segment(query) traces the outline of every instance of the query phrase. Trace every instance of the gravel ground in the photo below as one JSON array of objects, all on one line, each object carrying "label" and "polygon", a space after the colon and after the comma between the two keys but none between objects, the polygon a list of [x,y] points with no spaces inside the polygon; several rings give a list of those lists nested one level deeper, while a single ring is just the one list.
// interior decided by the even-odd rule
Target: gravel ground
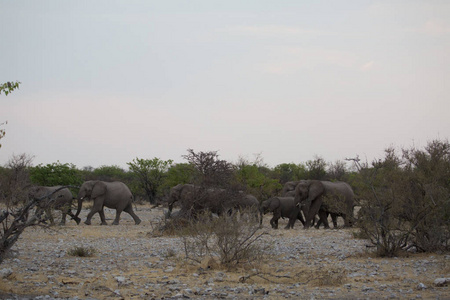
[{"label": "gravel ground", "polygon": [[[414,254],[399,258],[375,258],[369,251],[364,240],[354,239],[352,229],[324,230],[304,230],[298,225],[292,230],[272,230],[268,224],[269,216],[264,219],[264,228],[269,234],[264,236],[264,243],[271,246],[267,260],[250,267],[229,271],[207,260],[197,265],[184,263],[182,242],[174,237],[151,237],[156,222],[164,215],[161,208],[138,207],[137,213],[143,222],[136,226],[130,216],[124,213],[119,226],[99,226],[100,221],[97,214],[93,219],[93,225],[89,226],[69,221],[65,227],[55,226],[50,229],[28,228],[13,248],[12,254],[0,267],[0,299],[194,299],[374,299],[386,298],[399,299],[450,299],[450,255],[434,254]],[[91,247],[96,251],[93,257],[71,257],[67,252],[76,246]],[[114,211],[106,210],[108,222],[112,223]],[[286,225],[280,220],[280,229]],[[83,210],[84,217],[89,211]]]}]

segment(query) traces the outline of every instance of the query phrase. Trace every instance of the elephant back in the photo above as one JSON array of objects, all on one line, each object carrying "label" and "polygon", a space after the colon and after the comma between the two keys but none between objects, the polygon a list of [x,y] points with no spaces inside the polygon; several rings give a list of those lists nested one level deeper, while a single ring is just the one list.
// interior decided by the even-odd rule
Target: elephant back
[{"label": "elephant back", "polygon": [[323,181],[325,188],[325,192],[323,196],[323,204],[327,207],[329,211],[340,212],[344,212],[349,213],[353,211],[354,201],[354,195],[353,191],[351,187],[348,183],[344,182],[335,182]]}]

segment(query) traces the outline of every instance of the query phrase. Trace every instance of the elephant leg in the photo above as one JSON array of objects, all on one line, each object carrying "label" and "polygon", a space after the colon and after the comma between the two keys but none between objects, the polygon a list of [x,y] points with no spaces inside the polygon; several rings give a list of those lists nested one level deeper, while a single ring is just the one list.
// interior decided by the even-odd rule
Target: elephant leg
[{"label": "elephant leg", "polygon": [[290,217],[287,225],[285,228],[285,229],[289,229],[294,228],[294,225],[297,219],[297,217],[296,216],[292,216],[291,219]]},{"label": "elephant leg", "polygon": [[131,215],[134,220],[136,225],[140,224],[141,223],[141,219],[134,213],[132,206],[132,204],[130,204],[123,210],[126,212]]},{"label": "elephant leg", "polygon": [[66,217],[67,213],[63,210],[62,211],[62,215],[60,223],[60,225],[65,225],[66,221]]},{"label": "elephant leg", "polygon": [[321,204],[322,201],[319,201],[317,200],[312,202],[308,212],[307,213],[305,217],[305,228],[309,228],[311,223],[315,216],[319,211]]},{"label": "elephant leg", "polygon": [[[322,221],[319,217],[319,219],[316,223],[315,221],[316,225],[314,227],[317,229],[321,228],[320,227],[321,224],[322,226]],[[314,220],[313,221],[314,223]]]},{"label": "elephant leg", "polygon": [[104,216],[103,207],[103,200],[99,198],[97,198],[93,200],[94,202],[94,204],[87,216],[86,220],[84,223],[87,225],[91,225],[91,220],[93,216],[95,213],[99,213],[102,223],[102,225],[106,225],[107,224]]},{"label": "elephant leg", "polygon": [[53,225],[54,225],[54,221],[53,217],[52,210],[51,208],[46,208],[45,211],[46,215],[48,220],[50,220],[50,224]]},{"label": "elephant leg", "polygon": [[348,216],[345,214],[343,214],[341,215],[344,220],[344,227],[352,227],[352,223],[351,220],[349,220]]},{"label": "elephant leg", "polygon": [[105,214],[104,215],[104,210],[103,208],[98,212],[101,220],[101,225],[108,225],[106,221]]},{"label": "elephant leg", "polygon": [[316,228],[320,228],[319,227],[322,222],[324,224],[324,228],[329,229],[328,218],[328,212],[321,210],[319,210],[319,221],[317,222],[318,226],[317,224]]},{"label": "elephant leg", "polygon": [[334,213],[330,213],[332,220],[334,228],[337,228],[337,220],[338,214]]},{"label": "elephant leg", "polygon": [[273,229],[278,229],[278,221],[281,216],[281,211],[275,210],[273,213],[273,217],[270,221],[270,225],[271,224]]},{"label": "elephant leg", "polygon": [[77,225],[81,222],[81,219],[73,214],[70,208],[68,208],[67,213],[72,219],[76,221]]},{"label": "elephant leg", "polygon": [[120,209],[116,209],[116,216],[114,221],[113,221],[112,225],[119,225],[120,217],[122,210]]},{"label": "elephant leg", "polygon": [[270,221],[270,223],[273,229],[278,229],[278,218],[277,218],[274,216]]},{"label": "elephant leg", "polygon": [[289,217],[289,220],[287,226],[286,225],[285,229],[289,229],[294,228],[294,225],[296,221],[299,217],[300,216],[301,218],[301,213],[298,208],[297,206],[291,213]]},{"label": "elephant leg", "polygon": [[91,219],[95,213],[96,213],[98,212],[92,209],[91,210],[88,214],[85,222],[83,222],[87,225],[91,225]]}]

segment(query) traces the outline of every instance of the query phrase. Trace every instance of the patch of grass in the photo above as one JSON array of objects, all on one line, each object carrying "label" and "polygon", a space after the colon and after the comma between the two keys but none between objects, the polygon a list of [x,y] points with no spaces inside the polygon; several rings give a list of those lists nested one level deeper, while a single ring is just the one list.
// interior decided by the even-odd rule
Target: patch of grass
[{"label": "patch of grass", "polygon": [[89,247],[77,246],[68,250],[67,254],[71,256],[84,257],[91,257],[95,255],[96,251],[93,247]]},{"label": "patch of grass", "polygon": [[316,273],[317,278],[318,279],[314,280],[317,286],[338,286],[343,284],[347,278],[345,270],[337,268],[328,268],[330,269],[321,270]]}]

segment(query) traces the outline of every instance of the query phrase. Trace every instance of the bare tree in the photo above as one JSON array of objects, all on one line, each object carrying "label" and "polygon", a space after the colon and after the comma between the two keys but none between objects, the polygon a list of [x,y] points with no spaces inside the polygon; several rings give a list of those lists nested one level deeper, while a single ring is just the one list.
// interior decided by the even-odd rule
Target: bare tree
[{"label": "bare tree", "polygon": [[192,149],[188,149],[188,154],[181,156],[185,159],[192,165],[193,165],[196,171],[195,178],[196,184],[208,187],[227,187],[230,185],[233,174],[233,165],[227,161],[219,159],[219,156],[216,151],[202,152],[196,152]]},{"label": "bare tree", "polygon": [[34,157],[24,153],[17,155],[13,155],[6,164],[0,177],[0,201],[9,206],[27,202],[28,197],[26,189],[30,184],[29,168],[31,168]]}]

